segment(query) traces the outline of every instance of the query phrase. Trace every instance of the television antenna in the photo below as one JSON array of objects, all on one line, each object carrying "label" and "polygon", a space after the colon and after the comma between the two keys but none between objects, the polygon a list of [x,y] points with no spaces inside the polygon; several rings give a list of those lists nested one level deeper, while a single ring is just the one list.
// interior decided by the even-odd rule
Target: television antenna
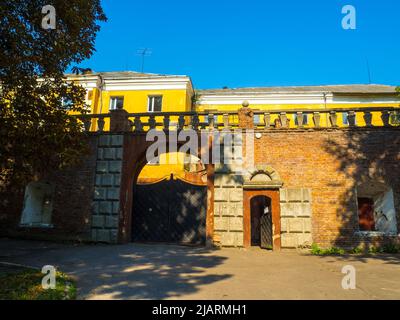
[{"label": "television antenna", "polygon": [[367,67],[368,77],[369,84],[373,83],[372,82],[371,77],[371,71],[370,67],[369,60],[370,59],[366,58],[366,63]]},{"label": "television antenna", "polygon": [[152,53],[151,49],[147,48],[140,48],[142,49],[138,49],[136,53],[142,57],[141,64],[141,71],[143,74],[144,70],[144,67],[145,57],[149,57]]}]

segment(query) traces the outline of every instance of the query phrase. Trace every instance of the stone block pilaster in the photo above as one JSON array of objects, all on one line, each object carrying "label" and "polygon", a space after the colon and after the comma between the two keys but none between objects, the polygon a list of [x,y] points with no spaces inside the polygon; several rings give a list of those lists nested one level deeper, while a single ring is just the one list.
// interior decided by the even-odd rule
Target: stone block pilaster
[{"label": "stone block pilaster", "polygon": [[92,241],[111,243],[117,243],[118,241],[120,186],[122,166],[123,146],[123,135],[115,134],[101,134],[98,139],[97,156],[95,182],[91,228],[92,232]]}]

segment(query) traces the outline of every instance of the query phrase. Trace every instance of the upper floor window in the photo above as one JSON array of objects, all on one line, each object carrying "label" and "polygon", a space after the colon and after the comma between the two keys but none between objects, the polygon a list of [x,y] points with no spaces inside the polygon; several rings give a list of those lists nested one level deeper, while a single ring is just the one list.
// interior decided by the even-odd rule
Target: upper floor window
[{"label": "upper floor window", "polygon": [[109,110],[123,109],[121,108],[123,108],[124,97],[119,96],[117,97],[111,97],[110,99],[110,103]]},{"label": "upper floor window", "polygon": [[162,110],[162,96],[149,96],[148,99],[148,112],[161,112]]}]

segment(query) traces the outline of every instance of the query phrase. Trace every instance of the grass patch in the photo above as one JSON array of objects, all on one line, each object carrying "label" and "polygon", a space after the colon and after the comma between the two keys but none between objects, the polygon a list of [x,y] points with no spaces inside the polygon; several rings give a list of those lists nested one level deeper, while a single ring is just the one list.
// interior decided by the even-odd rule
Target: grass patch
[{"label": "grass patch", "polygon": [[76,299],[76,287],[74,281],[69,277],[63,273],[59,272],[56,273],[56,289],[43,289],[41,283],[44,276],[40,271],[32,269],[27,269],[17,273],[12,273],[0,275],[0,300],[69,300]]},{"label": "grass patch", "polygon": [[317,246],[319,245],[313,244],[311,247],[311,254],[316,255],[340,255],[345,254],[345,250],[339,248],[333,247],[326,249],[322,249]]}]

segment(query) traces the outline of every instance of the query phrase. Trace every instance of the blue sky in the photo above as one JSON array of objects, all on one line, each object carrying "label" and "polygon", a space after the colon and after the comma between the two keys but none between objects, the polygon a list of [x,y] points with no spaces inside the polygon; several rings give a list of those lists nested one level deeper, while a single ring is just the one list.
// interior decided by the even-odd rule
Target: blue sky
[{"label": "blue sky", "polygon": [[[196,88],[208,88],[262,86],[368,83],[367,58],[370,66],[372,83],[400,85],[400,0],[394,0],[273,0],[204,0],[200,1],[186,0],[103,0],[102,4],[109,21],[103,24],[96,41],[96,53],[81,65],[97,71],[141,70],[141,59],[136,53],[139,48],[150,47],[153,54],[145,60],[145,72],[168,74],[185,74],[191,77]],[[342,7],[348,3],[357,9],[357,30],[342,30]]]}]

